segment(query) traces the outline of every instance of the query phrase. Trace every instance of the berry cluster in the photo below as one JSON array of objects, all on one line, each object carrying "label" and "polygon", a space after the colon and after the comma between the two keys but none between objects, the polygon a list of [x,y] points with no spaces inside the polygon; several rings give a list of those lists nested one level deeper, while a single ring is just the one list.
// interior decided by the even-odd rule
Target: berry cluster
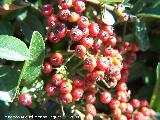
[{"label": "berry cluster", "polygon": [[[41,11],[42,15],[46,17],[47,21],[48,29],[47,39],[50,44],[55,44],[59,42],[66,37],[73,44],[72,49],[74,57],[78,57],[82,62],[83,69],[86,73],[81,76],[76,74],[71,77],[64,73],[60,70],[65,67],[64,61],[67,61],[62,54],[57,52],[51,53],[48,61],[44,63],[43,70],[44,74],[51,74],[52,76],[50,82],[45,85],[45,91],[51,96],[55,96],[65,105],[75,102],[81,106],[85,112],[85,120],[93,120],[95,116],[99,115],[96,110],[94,103],[99,102],[107,107],[111,112],[106,112],[108,116],[116,120],[144,120],[148,118],[154,118],[155,113],[152,109],[148,108],[148,102],[145,100],[132,99],[130,102],[130,91],[127,87],[126,82],[128,75],[128,69],[132,63],[136,60],[136,56],[135,52],[139,50],[137,45],[134,43],[124,42],[115,34],[113,30],[113,26],[108,25],[103,23],[100,19],[97,19],[97,22],[90,22],[88,18],[83,14],[86,8],[85,5],[85,0],[58,0],[59,8],[58,12],[55,12],[51,4],[47,4],[42,6]],[[30,105],[25,100],[21,100],[21,96],[20,99],[25,105]],[[85,105],[77,101],[85,101]],[[55,72],[52,68],[57,67]]]}]

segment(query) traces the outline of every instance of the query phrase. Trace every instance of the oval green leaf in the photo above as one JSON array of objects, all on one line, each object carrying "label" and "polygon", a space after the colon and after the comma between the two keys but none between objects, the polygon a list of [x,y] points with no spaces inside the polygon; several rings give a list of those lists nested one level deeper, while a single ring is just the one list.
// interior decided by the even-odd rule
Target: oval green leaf
[{"label": "oval green leaf", "polygon": [[151,100],[150,106],[156,110],[158,112],[160,112],[160,93],[159,95],[160,87],[160,63],[158,63],[156,70],[157,81],[156,82],[153,94]]},{"label": "oval green leaf", "polygon": [[147,29],[145,23],[139,19],[137,19],[135,23],[135,34],[137,42],[138,43],[141,50],[144,51],[148,50],[150,46],[149,39],[147,32]]},{"label": "oval green leaf", "polygon": [[33,83],[36,79],[41,73],[41,70],[45,55],[45,44],[42,36],[39,32],[35,31],[37,32],[33,32],[33,33],[29,49],[30,51],[30,57],[31,59],[25,62],[24,66],[23,67],[22,74],[21,72],[22,76],[22,80],[23,78],[27,85],[28,84]]},{"label": "oval green leaf", "polygon": [[19,61],[21,61],[28,60],[30,57],[29,51],[25,43],[19,39],[15,37],[6,35],[0,35],[0,58],[8,60]]}]

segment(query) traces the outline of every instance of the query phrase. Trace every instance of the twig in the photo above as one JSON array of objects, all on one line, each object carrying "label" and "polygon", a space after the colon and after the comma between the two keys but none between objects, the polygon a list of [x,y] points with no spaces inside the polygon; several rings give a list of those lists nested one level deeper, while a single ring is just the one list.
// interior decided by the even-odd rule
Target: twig
[{"label": "twig", "polygon": [[74,112],[79,115],[81,120],[84,120],[85,116],[84,114],[77,109],[76,108]]},{"label": "twig", "polygon": [[104,91],[107,90],[101,86],[97,84],[96,85],[97,87]]},{"label": "twig", "polygon": [[62,114],[63,118],[65,115],[64,108],[62,103],[60,103],[61,107]]}]

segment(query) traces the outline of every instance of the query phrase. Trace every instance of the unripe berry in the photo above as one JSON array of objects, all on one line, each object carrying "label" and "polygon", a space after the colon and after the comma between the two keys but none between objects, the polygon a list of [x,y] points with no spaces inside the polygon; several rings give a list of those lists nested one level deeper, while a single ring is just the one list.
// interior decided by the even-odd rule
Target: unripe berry
[{"label": "unripe berry", "polygon": [[71,22],[77,22],[78,18],[79,18],[79,14],[78,14],[75,12],[70,12],[70,13],[68,17],[68,21]]},{"label": "unripe berry", "polygon": [[113,109],[117,109],[119,107],[120,103],[117,99],[112,99],[109,104],[110,108]]},{"label": "unripe berry", "polygon": [[121,110],[118,108],[117,109],[113,109],[111,114],[112,114],[113,117],[116,118],[120,117],[122,114]]},{"label": "unripe berry", "polygon": [[93,120],[93,115],[91,113],[87,113],[85,116],[84,120]]},{"label": "unripe berry", "polygon": [[24,93],[20,95],[19,98],[19,103],[23,106],[29,106],[32,102],[32,96],[28,93]]}]

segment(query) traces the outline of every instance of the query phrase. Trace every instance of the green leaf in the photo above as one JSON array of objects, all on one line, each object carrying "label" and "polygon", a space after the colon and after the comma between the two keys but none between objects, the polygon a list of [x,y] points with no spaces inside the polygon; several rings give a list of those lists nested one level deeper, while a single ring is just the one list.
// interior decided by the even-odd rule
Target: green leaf
[{"label": "green leaf", "polygon": [[125,0],[98,0],[101,2],[110,2],[108,3],[115,2],[123,2]]},{"label": "green leaf", "polygon": [[21,74],[22,74],[22,78],[24,79],[27,84],[33,83],[36,79],[41,73],[41,70],[45,55],[45,44],[43,38],[40,33],[36,31],[36,32],[33,33],[31,41],[29,51],[30,49],[30,56],[31,60],[26,61],[24,65],[23,70]]},{"label": "green leaf", "polygon": [[17,61],[21,61],[28,60],[30,58],[29,51],[27,47],[23,41],[19,40],[19,39],[12,36],[4,35],[0,35],[0,58],[10,60]]},{"label": "green leaf", "polygon": [[158,63],[156,70],[157,79],[154,90],[151,100],[150,106],[156,110],[158,112],[160,112],[160,93],[159,95],[160,87],[160,63]]},{"label": "green leaf", "polygon": [[137,19],[135,23],[135,34],[137,42],[139,46],[142,51],[146,51],[150,46],[149,39],[147,32],[147,30],[146,26],[144,22],[138,19]]},{"label": "green leaf", "polygon": [[137,13],[141,11],[144,7],[146,4],[147,3],[143,0],[138,0],[134,5],[131,11],[133,12],[131,13]]},{"label": "green leaf", "polygon": [[18,80],[18,75],[16,71],[9,66],[5,65],[5,66],[0,65],[0,91],[7,91],[11,90],[17,86]]},{"label": "green leaf", "polygon": [[37,16],[30,14],[28,14],[26,18],[27,19],[24,19],[21,23],[21,28],[23,33],[27,40],[31,40],[32,34],[34,31],[37,31],[41,33],[43,37],[44,33],[44,29],[41,22],[38,18]]}]

